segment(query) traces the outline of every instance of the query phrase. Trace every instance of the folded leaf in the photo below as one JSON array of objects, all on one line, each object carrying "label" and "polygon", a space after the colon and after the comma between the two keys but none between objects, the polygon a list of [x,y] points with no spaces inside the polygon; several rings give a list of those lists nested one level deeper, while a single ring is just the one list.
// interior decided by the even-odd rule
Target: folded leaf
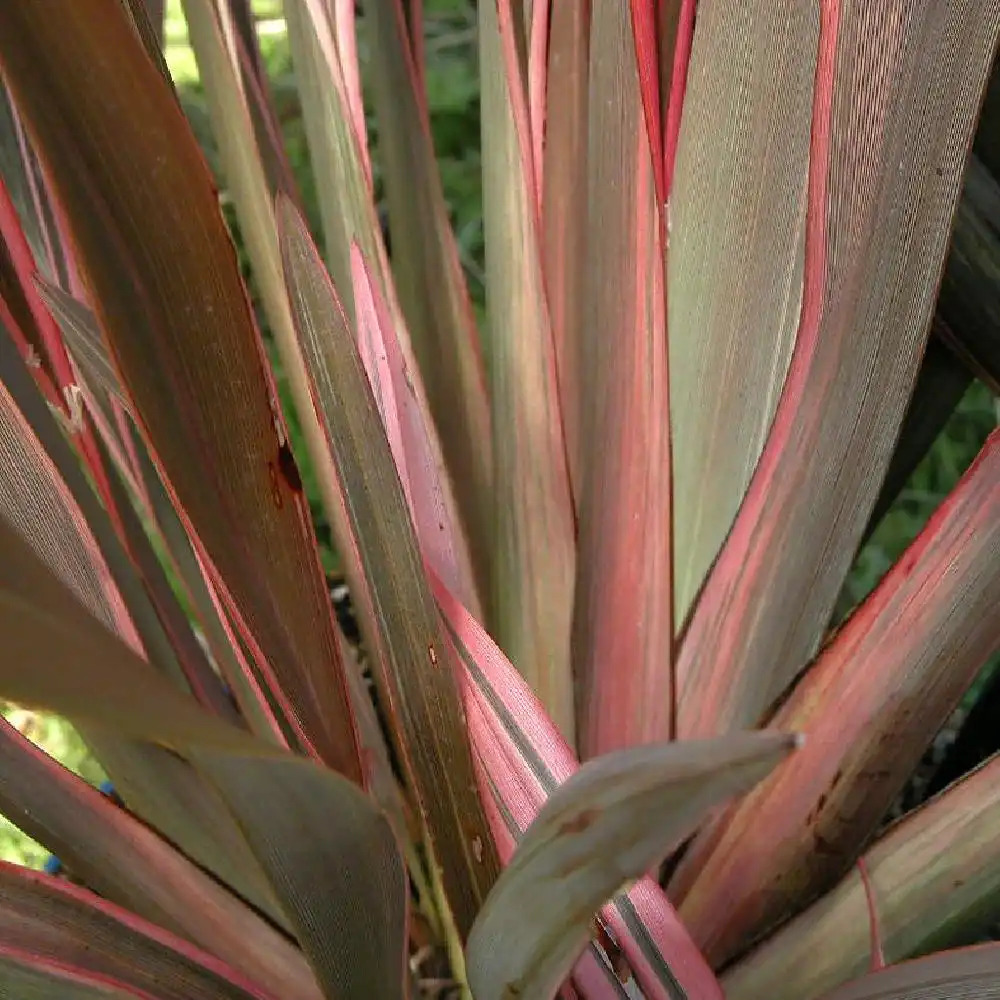
[{"label": "folded leaf", "polygon": [[990,762],[896,824],[864,855],[872,891],[871,900],[857,869],[853,870],[830,892],[760,945],[722,977],[727,1000],[815,1000],[835,987],[869,970],[872,952],[870,909],[873,905],[886,962],[890,964],[960,942],[974,940],[1000,916],[1000,851],[995,833],[1000,822],[1000,756]]},{"label": "folded leaf", "polygon": [[319,990],[304,957],[282,930],[278,930],[128,812],[112,804],[95,789],[41,752],[4,721],[0,725],[0,813],[14,817],[23,831],[55,854],[100,895],[153,923],[204,947],[278,996],[292,1000],[320,1000]]},{"label": "folded leaf", "polygon": [[517,995],[546,997],[554,993],[589,939],[592,918],[601,905],[628,882],[639,878],[695,828],[712,807],[758,782],[796,745],[794,737],[773,733],[737,734],[716,741],[662,744],[611,753],[590,761],[549,797],[520,842],[511,861],[487,899],[470,936],[467,954],[470,985],[479,1000]]},{"label": "folded leaf", "polygon": [[973,0],[955,6],[927,0],[851,5],[822,0],[813,113],[803,300],[795,350],[767,443],[737,517],[688,625],[678,665],[681,735],[704,735],[756,724],[818,648],[882,482],[923,353],[966,157],[983,89],[1000,30],[1000,8],[995,0]]},{"label": "folded leaf", "polygon": [[401,998],[407,894],[404,868],[389,822],[354,783],[308,760],[277,749],[208,714],[173,687],[94,620],[7,525],[0,520],[0,626],[10,655],[0,659],[0,696],[60,713],[75,723],[109,729],[113,734],[138,736],[166,747],[190,762],[213,785],[245,836],[325,990],[370,988],[372,998]]}]

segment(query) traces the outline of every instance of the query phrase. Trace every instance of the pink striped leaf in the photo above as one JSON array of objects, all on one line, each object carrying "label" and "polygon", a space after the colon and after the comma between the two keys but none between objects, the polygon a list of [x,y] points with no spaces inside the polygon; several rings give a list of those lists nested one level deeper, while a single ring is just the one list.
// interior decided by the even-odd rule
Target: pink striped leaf
[{"label": "pink striped leaf", "polygon": [[[803,297],[794,354],[767,441],[743,503],[688,626],[678,666],[681,734],[709,734],[755,725],[816,651],[880,489],[926,342],[967,154],[1000,31],[1000,3],[980,0],[954,5],[925,0],[856,5],[824,0],[820,5],[818,59],[813,90]],[[789,36],[787,18],[780,18],[778,41],[799,35],[792,52],[814,51],[816,19],[794,2],[787,12],[800,27]],[[691,112],[695,74],[692,68],[675,184],[678,195]],[[773,313],[776,298],[769,303],[767,367],[774,366],[773,342],[785,328]],[[702,426],[725,443],[738,424],[715,415]],[[741,343],[746,330],[761,330],[763,312],[757,309],[732,329]],[[743,293],[723,293],[717,285],[705,291],[703,301],[750,301]],[[695,57],[699,36],[725,4],[712,4],[695,31]],[[771,67],[786,49],[779,43],[760,56]],[[718,466],[708,446],[697,449],[709,470]],[[759,3],[769,20],[786,4]],[[788,149],[794,162],[804,163],[800,140]],[[766,122],[776,120],[774,100],[761,109]],[[803,89],[782,85],[775,90],[775,100]],[[782,189],[781,202],[790,214],[796,202]],[[716,394],[697,388],[706,405],[715,405]],[[767,260],[755,240],[752,260]],[[732,489],[719,489],[716,498],[732,498]],[[700,516],[696,505],[686,507],[688,517]],[[712,64],[728,63],[713,50]],[[674,219],[674,240],[682,223]]]},{"label": "pink striped leaf", "polygon": [[915,541],[820,655],[769,724],[779,729],[808,734],[807,747],[694,840],[670,883],[670,891],[688,928],[716,968],[793,911],[799,900],[813,898],[832,887],[861,853],[924,755],[930,735],[940,730],[991,656],[1000,648],[1000,617],[992,612],[1000,603],[1000,432],[992,433],[981,453]]},{"label": "pink striped leaf", "polygon": [[673,655],[670,418],[668,402],[663,218],[657,191],[660,144],[656,69],[654,24],[650,16],[632,18],[621,0],[594,0],[590,47],[601,55],[590,62],[586,292],[580,356],[587,361],[579,383],[582,434],[590,453],[583,463],[578,503],[579,544],[571,657],[578,681],[578,733],[582,758],[633,744],[671,738],[673,725]]},{"label": "pink striped leaf", "polygon": [[278,198],[278,221],[285,273],[301,348],[311,377],[314,409],[322,424],[338,478],[339,504],[333,525],[339,549],[347,565],[353,600],[359,608],[375,678],[407,783],[412,790],[421,815],[427,847],[441,868],[445,891],[460,935],[464,938],[499,868],[486,820],[475,790],[472,760],[453,663],[424,574],[423,563],[399,478],[353,333],[304,221],[288,199]]},{"label": "pink striped leaf", "polygon": [[379,410],[424,558],[429,560],[452,591],[472,613],[479,614],[480,605],[470,554],[436,430],[432,421],[420,371],[413,361],[405,328],[395,323],[357,244],[351,249],[359,351]]},{"label": "pink striped leaf", "polygon": [[157,994],[135,988],[105,975],[91,972],[50,959],[41,958],[32,953],[2,943],[0,947],[0,982],[9,996],[29,997],[33,1000],[161,1000]]},{"label": "pink striped leaf", "polygon": [[[510,859],[520,838],[551,794],[580,769],[576,758],[534,694],[479,623],[458,602],[434,573],[429,573],[433,589],[463,670],[463,690],[472,738],[478,761],[477,777],[504,859]],[[602,909],[601,919],[610,930],[624,960],[650,1000],[678,1000],[686,994],[692,1000],[722,1000],[717,981],[688,936],[664,894],[653,881],[645,877]]]},{"label": "pink striped leaf", "polygon": [[[667,130],[674,165],[669,200],[668,307],[675,540],[675,609],[679,628],[687,618],[704,577],[732,523],[764,443],[790,359],[799,315],[812,82],[816,64],[817,18],[812,6],[789,0],[721,0],[698,10],[687,77],[682,76],[683,51],[678,50],[668,116],[676,116],[676,102],[683,96],[683,119],[669,118]],[[678,45],[684,44],[691,11],[679,11]]]},{"label": "pink striped leaf", "polygon": [[453,491],[468,541],[482,600],[488,597],[492,547],[492,448],[489,405],[481,345],[436,164],[425,91],[418,67],[424,29],[418,6],[408,2],[410,26],[402,0],[371,0],[366,7],[366,18],[372,34],[371,62],[375,110],[380,124],[379,146],[393,248],[392,273],[413,354],[421,373],[429,409],[435,421],[443,455],[453,477]]},{"label": "pink striped leaf", "polygon": [[[746,734],[722,742],[659,745],[606,755],[586,764],[557,788],[526,733],[514,727],[528,716],[523,703],[517,720],[506,714],[497,688],[489,687],[450,617],[449,624],[469,674],[470,694],[506,729],[508,745],[490,749],[490,743],[499,743],[498,726],[473,729],[476,746],[492,757],[483,771],[503,807],[524,811],[525,804],[536,811],[526,831],[517,830],[514,855],[485,906],[469,939],[469,978],[478,997],[502,996],[504,989],[550,991],[563,979],[588,940],[594,913],[627,882],[641,877],[668,849],[694,829],[705,813],[722,799],[749,788],[792,748],[794,739],[776,734]],[[609,904],[625,924],[635,912],[627,899]],[[560,915],[534,921],[530,918],[548,908],[556,907]],[[672,995],[662,979],[650,995]],[[514,795],[507,799],[507,774],[514,772]],[[447,613],[449,597],[439,586],[439,600]],[[538,725],[547,725],[536,703],[533,714]],[[507,768],[497,767],[499,754],[507,756]],[[464,634],[474,622],[466,616]],[[501,658],[494,647],[492,660]],[[478,636],[480,646],[489,640]]]},{"label": "pink striped leaf", "polygon": [[585,312],[586,261],[589,41],[592,0],[553,4],[548,37],[548,59],[545,133],[541,214],[542,251],[558,386],[573,496],[579,497],[584,445],[581,439],[583,358],[581,354],[581,326]]},{"label": "pink striped leaf", "polygon": [[[34,8],[19,7],[0,37],[0,64],[67,218],[79,265],[93,293],[92,305],[159,471],[218,567],[241,618],[280,683],[307,745],[340,771],[360,782],[362,773],[351,708],[340,665],[335,626],[306,503],[288,446],[273,381],[208,168],[174,96],[144,51],[122,5],[115,0],[96,0],[97,11],[71,7],[55,26]],[[158,223],[136,227],[133,220],[152,218]],[[149,119],[158,122],[156,130],[141,127]]]},{"label": "pink striped leaf", "polygon": [[490,325],[489,335],[495,483],[495,549],[492,609],[486,621],[513,664],[522,672],[570,743],[575,739],[573,680],[570,662],[570,636],[575,566],[575,527],[552,334],[541,256],[538,170],[534,160],[527,86],[518,43],[525,8],[509,0],[500,0],[479,8],[484,218]]},{"label": "pink striped leaf", "polygon": [[160,1000],[277,1000],[276,996],[209,953],[82,888],[44,874],[7,863],[0,863],[0,936],[5,946],[22,950],[42,962],[58,962],[82,972],[111,977],[135,989],[146,989]]}]

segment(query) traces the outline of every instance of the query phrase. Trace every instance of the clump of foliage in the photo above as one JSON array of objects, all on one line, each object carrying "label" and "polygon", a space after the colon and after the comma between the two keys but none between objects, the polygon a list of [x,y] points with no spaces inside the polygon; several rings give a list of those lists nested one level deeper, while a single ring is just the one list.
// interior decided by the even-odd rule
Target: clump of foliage
[{"label": "clump of foliage", "polygon": [[[123,806],[60,767],[7,723],[0,727],[0,810],[65,862],[73,880],[0,866],[0,986],[13,995],[169,998],[390,998],[451,987],[475,997],[839,998],[998,988],[997,946],[947,951],[981,926],[999,870],[997,758],[884,831],[880,824],[935,735],[1000,642],[1000,435],[994,433],[913,543],[845,620],[836,604],[857,549],[927,446],[926,359],[939,350],[989,382],[997,373],[975,324],[948,321],[941,275],[1000,23],[998,0],[815,1],[484,3],[479,10],[486,325],[477,322],[430,140],[421,3],[367,0],[361,34],[354,3],[286,0],[284,11],[318,201],[321,252],[306,223],[249,6],[244,0],[183,0],[225,187],[303,437],[290,440],[271,363],[209,170],[169,77],[150,3],[99,0],[62,11],[23,1],[3,10],[0,220],[0,628],[0,696],[71,719],[109,776]],[[311,470],[365,636],[365,669],[350,651],[332,610],[300,466]],[[364,92],[377,116],[378,170],[369,149]],[[392,254],[376,207],[384,195]]]}]

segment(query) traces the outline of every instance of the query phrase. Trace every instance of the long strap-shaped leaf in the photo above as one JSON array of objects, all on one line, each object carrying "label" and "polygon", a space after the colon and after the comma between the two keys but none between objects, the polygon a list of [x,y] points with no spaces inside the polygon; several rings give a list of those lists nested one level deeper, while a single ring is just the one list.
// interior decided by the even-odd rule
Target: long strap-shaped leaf
[{"label": "long strap-shaped leaf", "polygon": [[480,344],[435,161],[426,102],[400,0],[378,0],[365,8],[372,35],[372,69],[376,113],[380,122],[379,145],[394,250],[392,272],[447,464],[453,475],[456,498],[470,540],[483,604],[488,601],[491,547],[491,484],[493,475],[489,409]]},{"label": "long strap-shaped leaf", "polygon": [[39,958],[30,952],[0,944],[0,995],[25,1000],[161,1000],[155,994],[129,986],[116,979],[68,966],[62,963]]},{"label": "long strap-shaped leaf", "polygon": [[727,1000],[812,1000],[872,967],[871,915],[874,910],[885,960],[892,963],[982,934],[998,913],[997,899],[1000,888],[1000,849],[996,834],[1000,820],[1000,756],[994,759],[891,827],[864,856],[870,892],[856,867],[835,888],[772,936],[726,973],[724,980]]},{"label": "long strap-shaped leaf", "polygon": [[695,828],[704,815],[722,800],[749,788],[767,774],[795,745],[795,738],[776,733],[746,733],[714,741],[660,744],[608,754],[589,762],[550,796],[526,832],[481,912],[468,943],[469,980],[478,1000],[499,1000],[511,996],[540,997],[552,995],[589,939],[592,917],[600,905],[629,881],[639,878]]},{"label": "long strap-shaped leaf", "polygon": [[878,588],[839,632],[771,722],[778,729],[809,734],[805,749],[700,837],[689,849],[671,883],[671,893],[689,930],[717,968],[733,955],[742,942],[756,939],[800,901],[826,890],[850,865],[881,822],[926,749],[929,734],[939,731],[990,656],[1000,647],[1000,489],[1000,431],[995,431],[973,466]]},{"label": "long strap-shaped leaf", "polygon": [[816,650],[877,495],[922,354],[976,113],[1000,28],[1000,0],[893,0],[879,5],[822,0],[811,148],[804,296],[795,352],[768,441],[739,514],[690,621],[678,665],[681,733],[689,735],[726,731],[757,720]]},{"label": "long strap-shaped leaf", "polygon": [[472,563],[453,490],[424,390],[421,374],[404,356],[403,344],[406,331],[396,327],[359,248],[355,247],[352,257],[359,349],[375,398],[424,557],[432,563],[455,594],[474,614],[480,611]]},{"label": "long strap-shaped leaf", "polygon": [[77,723],[153,741],[184,757],[214,786],[244,834],[315,971],[320,985],[332,996],[398,1000],[402,997],[406,910],[405,872],[391,826],[356,784],[314,762],[277,749],[208,714],[169,684],[91,617],[11,529],[0,520],[0,628],[5,640],[5,656],[0,659],[0,695],[20,703],[42,706]]},{"label": "long strap-shaped leaf", "polygon": [[589,106],[587,274],[581,355],[587,362],[580,383],[581,429],[590,451],[583,464],[579,502],[579,546],[572,653],[578,684],[580,748],[583,757],[672,736],[672,657],[671,474],[665,314],[664,230],[654,168],[660,162],[659,115],[653,115],[657,134],[651,136],[643,109],[638,51],[655,45],[655,38],[637,34],[622,0],[594,0],[592,25]]},{"label": "long strap-shaped leaf", "polygon": [[676,541],[676,612],[682,622],[734,518],[764,444],[791,355],[799,315],[812,82],[816,61],[817,22],[815,4],[792,0],[723,0],[698,11],[669,205],[668,306]]},{"label": "long strap-shaped leaf", "polygon": [[128,812],[115,806],[95,789],[36,748],[6,722],[0,723],[0,813],[15,817],[19,828],[58,856],[79,877],[102,896],[164,929],[196,942],[275,994],[293,1000],[320,1000],[320,991],[304,957],[285,935],[250,909],[209,875]]},{"label": "long strap-shaped leaf", "polygon": [[590,0],[553,4],[549,32],[545,135],[541,205],[543,261],[568,461],[574,496],[579,496],[584,450],[580,427],[583,403],[581,385],[585,363],[581,351],[581,324],[585,315],[587,196],[587,173]]},{"label": "long strap-shaped leaf", "polygon": [[[462,606],[445,582],[456,575],[438,536],[450,526],[433,516],[442,488],[440,467],[428,460],[429,450],[419,444],[420,425],[414,421],[411,434],[402,433],[392,417],[411,403],[398,370],[384,376],[377,357],[370,360],[378,377],[370,375],[411,511],[433,587],[464,669],[463,691],[469,729],[473,738],[479,786],[502,860],[510,860],[517,840],[551,792],[578,768],[574,756],[531,691],[477,621]],[[604,921],[618,938],[650,1000],[677,1000],[686,994],[706,1000],[719,996],[718,985],[657,885],[648,878],[604,908]],[[573,981],[580,996],[592,1000],[624,996],[613,961],[594,944],[573,969]],[[392,327],[370,331],[384,340],[387,368],[394,356]]]},{"label": "long strap-shaped leaf", "polygon": [[484,221],[490,321],[489,354],[494,448],[495,544],[492,631],[512,661],[536,691],[565,736],[574,743],[574,703],[569,651],[575,558],[574,523],[551,330],[543,280],[538,209],[537,168],[533,161],[525,80],[518,52],[517,4],[504,0],[479,7],[484,178]]},{"label": "long strap-shaped leaf", "polygon": [[[509,858],[516,842],[551,794],[580,768],[576,758],[534,694],[479,623],[467,613],[434,575],[430,574],[436,596],[461,660],[471,733],[478,759],[487,765],[476,772],[484,800],[490,803],[495,835]],[[660,888],[648,877],[617,897],[602,909],[602,919],[613,934],[628,966],[650,1000],[721,1000],[721,989]]]},{"label": "long strap-shaped leaf", "polygon": [[354,7],[349,8],[345,25],[334,16],[333,4],[319,0],[292,0],[283,8],[288,26],[288,36],[302,102],[303,117],[312,162],[318,179],[317,194],[325,242],[326,260],[348,317],[354,316],[350,274],[350,246],[358,241],[369,261],[378,262],[382,277],[381,239],[374,203],[371,167],[365,142],[365,124],[359,96],[351,80],[359,71],[349,43],[353,29]]},{"label": "long strap-shaped leaf", "polygon": [[340,509],[334,524],[339,546],[351,570],[352,593],[364,617],[374,672],[409,785],[416,796],[433,853],[460,933],[464,939],[499,867],[476,790],[453,662],[429,591],[405,498],[354,338],[309,232],[290,201],[279,199],[278,213],[285,272],[302,349],[314,383],[314,405],[323,425],[339,479]]},{"label": "long strap-shaped leaf", "polygon": [[308,739],[331,765],[360,781],[361,771],[349,701],[341,671],[333,618],[310,525],[308,506],[293,477],[283,475],[283,431],[274,388],[212,180],[175,97],[145,53],[119,0],[68,6],[56,22],[37,4],[19,4],[8,11],[0,41],[0,63],[65,211],[101,325],[156,460],[224,578],[249,629],[295,706]]},{"label": "long strap-shaped leaf", "polygon": [[1000,944],[989,944],[971,948],[959,949],[936,954],[877,972],[846,985],[824,996],[822,1000],[935,1000],[966,997],[970,1000],[998,1000],[1000,996]]},{"label": "long strap-shaped leaf", "polygon": [[59,962],[79,970],[113,977],[135,988],[146,989],[163,1000],[274,1000],[274,996],[233,970],[216,957],[106,901],[87,890],[28,869],[6,863],[0,864],[0,937],[7,946],[23,949],[44,960]]}]

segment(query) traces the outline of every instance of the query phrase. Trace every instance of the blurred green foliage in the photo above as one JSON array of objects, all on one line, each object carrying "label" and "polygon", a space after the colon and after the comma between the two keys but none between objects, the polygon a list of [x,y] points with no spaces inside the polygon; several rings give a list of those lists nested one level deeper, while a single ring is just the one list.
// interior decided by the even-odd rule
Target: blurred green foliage
[{"label": "blurred green foliage", "polygon": [[[481,209],[478,62],[474,0],[425,0],[427,87],[432,129],[445,192],[471,294],[481,319],[484,307],[482,213]],[[997,413],[990,393],[979,383],[973,385],[936,443],[911,478],[899,498],[857,558],[843,594],[853,605],[865,596],[908,545],[975,456],[990,430],[997,424]],[[320,231],[315,183],[311,173],[288,45],[280,16],[281,0],[252,0],[260,22],[261,48],[273,82],[273,92],[288,151],[314,232]],[[217,159],[179,0],[168,0],[165,37],[168,61],[193,127],[214,167]],[[31,739],[94,785],[104,777],[73,728],[59,719],[11,709],[4,713]],[[289,420],[289,433],[315,519],[327,571],[338,568],[329,529],[323,518],[316,481],[309,464],[274,344],[265,326],[263,332]],[[36,866],[43,864],[47,853],[0,816],[0,858]],[[254,285],[242,251],[238,225],[222,190],[223,205],[252,293]],[[376,149],[375,175],[378,186],[377,124],[369,108],[368,129]],[[358,50],[364,59],[365,37],[362,20]]]}]

